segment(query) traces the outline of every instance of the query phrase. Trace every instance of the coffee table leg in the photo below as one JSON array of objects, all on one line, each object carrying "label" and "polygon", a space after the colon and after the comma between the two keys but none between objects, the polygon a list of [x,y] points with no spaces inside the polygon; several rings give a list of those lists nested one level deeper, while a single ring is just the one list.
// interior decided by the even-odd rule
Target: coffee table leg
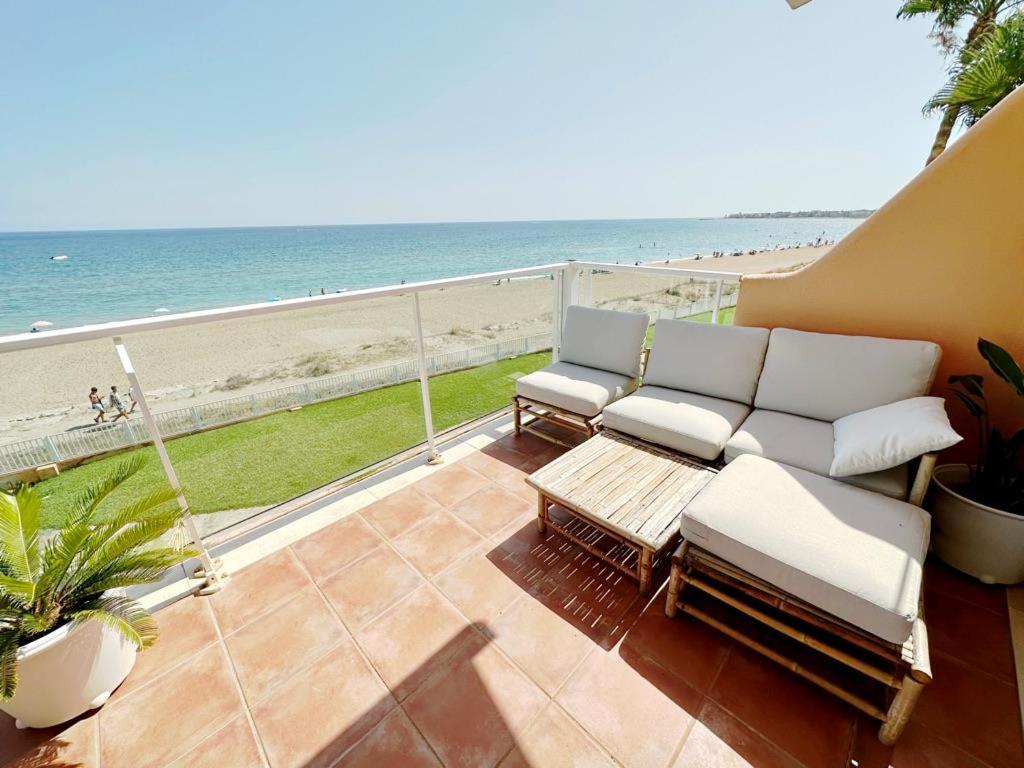
[{"label": "coffee table leg", "polygon": [[545,533],[547,529],[548,501],[543,494],[538,494],[538,512],[537,527],[540,533]]},{"label": "coffee table leg", "polygon": [[639,564],[639,571],[640,593],[645,595],[649,593],[651,588],[653,551],[645,547],[641,549]]}]

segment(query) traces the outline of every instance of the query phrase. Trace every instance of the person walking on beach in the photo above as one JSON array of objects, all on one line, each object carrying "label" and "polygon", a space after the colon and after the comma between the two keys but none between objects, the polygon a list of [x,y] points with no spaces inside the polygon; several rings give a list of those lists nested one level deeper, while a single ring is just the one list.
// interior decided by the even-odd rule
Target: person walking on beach
[{"label": "person walking on beach", "polygon": [[135,397],[134,389],[131,385],[129,387],[127,395],[130,401],[130,407],[127,412],[129,414],[133,413],[137,405],[137,401]]},{"label": "person walking on beach", "polygon": [[117,387],[112,385],[111,387],[110,400],[111,407],[117,410],[117,414],[112,421],[115,422],[122,418],[128,419],[128,415],[125,408],[123,401],[120,395],[117,391]]},{"label": "person walking on beach", "polygon": [[97,415],[94,419],[94,423],[106,422],[104,408],[100,396],[99,396],[97,387],[91,387],[89,395],[90,409],[97,411]]}]

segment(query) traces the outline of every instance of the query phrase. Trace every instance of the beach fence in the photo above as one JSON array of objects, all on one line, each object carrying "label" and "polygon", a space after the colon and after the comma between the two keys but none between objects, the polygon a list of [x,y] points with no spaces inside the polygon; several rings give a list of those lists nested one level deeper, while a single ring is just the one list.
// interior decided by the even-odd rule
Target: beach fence
[{"label": "beach fence", "polygon": [[[162,438],[172,438],[252,419],[272,413],[416,380],[420,377],[417,360],[411,359],[324,377],[283,387],[153,414]],[[45,436],[0,446],[0,477],[51,464],[63,464],[147,443],[150,437],[141,419],[123,420]],[[427,358],[427,368],[431,375],[461,370],[551,349],[551,333],[496,341],[491,344],[433,354]]]},{"label": "beach fence", "polygon": [[[695,301],[682,303],[672,307],[646,310],[650,318],[651,324],[655,324],[659,319],[685,319],[707,313],[713,313],[716,305],[716,300],[714,296],[710,296]],[[721,296],[721,300],[718,306],[720,311],[729,307],[736,307],[738,299],[738,291],[732,291]]]}]

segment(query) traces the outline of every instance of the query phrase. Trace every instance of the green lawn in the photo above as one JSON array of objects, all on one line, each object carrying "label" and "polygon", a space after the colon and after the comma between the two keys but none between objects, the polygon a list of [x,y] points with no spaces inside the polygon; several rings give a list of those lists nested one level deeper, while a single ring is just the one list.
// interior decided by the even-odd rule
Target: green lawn
[{"label": "green lawn", "polygon": [[[197,514],[267,505],[281,502],[359,470],[425,441],[419,382],[411,382],[317,404],[168,441],[166,445],[173,464],[185,489],[192,510]],[[542,352],[430,378],[431,402],[435,430],[439,432],[508,405],[514,392],[514,375],[532,372],[550,363],[550,352]],[[121,454],[75,468],[38,485],[44,497],[44,526],[55,527],[64,519],[76,494],[125,456]],[[110,508],[122,498],[164,482],[153,447],[139,449],[146,458],[145,467],[100,508]]]}]

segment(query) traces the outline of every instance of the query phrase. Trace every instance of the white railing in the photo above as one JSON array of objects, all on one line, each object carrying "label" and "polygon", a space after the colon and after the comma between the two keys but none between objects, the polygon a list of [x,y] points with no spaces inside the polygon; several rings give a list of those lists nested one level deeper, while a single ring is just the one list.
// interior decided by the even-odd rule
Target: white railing
[{"label": "white railing", "polygon": [[[167,439],[248,420],[276,412],[416,380],[420,374],[416,359],[404,359],[387,364],[319,378],[291,385],[152,414],[162,438]],[[142,421],[122,420],[20,441],[0,446],[0,477],[51,463],[61,464],[143,444],[152,440]],[[430,375],[461,370],[551,349],[551,338],[548,333],[497,341],[486,345],[434,354],[427,357],[427,365]]]},{"label": "white railing", "polygon": [[[302,398],[328,399],[352,392],[344,388],[383,386],[397,376],[420,378],[428,461],[438,460],[430,409],[429,376],[456,364],[442,354],[433,362],[425,355],[418,297],[421,292],[527,277],[553,276],[552,358],[557,359],[566,308],[573,303],[590,304],[593,272],[622,272],[679,279],[691,278],[715,284],[714,297],[702,300],[712,315],[712,322],[718,322],[720,309],[735,298],[735,293],[724,294],[723,283],[739,281],[739,273],[671,268],[666,266],[640,266],[584,262],[562,262],[529,268],[502,271],[333,294],[246,305],[0,337],[0,354],[99,339],[111,339],[140,407],[142,419],[124,423],[120,435],[109,429],[91,435],[67,433],[65,445],[55,445],[53,436],[15,455],[34,466],[50,463],[63,451],[72,450],[95,452],[97,445],[105,451],[124,447],[123,440],[152,441],[171,487],[178,491],[178,503],[187,514],[187,503],[163,443],[163,434],[182,434],[204,422],[203,406],[168,413],[175,415],[153,415],[122,336],[248,317],[276,314],[392,296],[410,296],[410,317],[417,345],[417,360],[360,373],[365,377],[362,381],[317,392],[312,382],[272,391],[263,402],[257,400],[255,408],[278,410]],[[218,588],[217,566],[208,555],[192,518],[185,514],[190,539],[200,548],[201,575],[210,591]],[[254,408],[252,398],[245,396],[218,403],[218,418],[251,418]],[[661,309],[652,315],[652,321],[666,316]],[[477,352],[478,358],[487,362],[489,353]],[[686,314],[695,314],[689,306]]]}]

